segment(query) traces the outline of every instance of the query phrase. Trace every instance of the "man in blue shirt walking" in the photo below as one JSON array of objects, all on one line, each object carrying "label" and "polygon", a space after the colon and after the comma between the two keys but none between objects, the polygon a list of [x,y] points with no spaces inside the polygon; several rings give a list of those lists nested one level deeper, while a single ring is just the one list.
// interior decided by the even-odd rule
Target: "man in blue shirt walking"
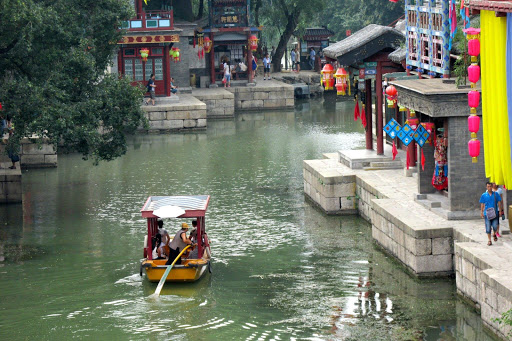
[{"label": "man in blue shirt walking", "polygon": [[311,68],[311,70],[314,70],[315,64],[315,57],[316,53],[313,47],[311,47],[310,53],[309,64]]},{"label": "man in blue shirt walking", "polygon": [[495,242],[498,240],[496,234],[498,223],[499,216],[499,212],[502,212],[502,203],[500,195],[496,192],[493,192],[493,186],[491,182],[487,182],[486,187],[487,187],[487,191],[483,193],[479,201],[481,205],[481,216],[485,221],[485,226],[486,232],[488,236],[488,246],[492,245],[491,238],[491,227],[494,232],[493,237]]}]

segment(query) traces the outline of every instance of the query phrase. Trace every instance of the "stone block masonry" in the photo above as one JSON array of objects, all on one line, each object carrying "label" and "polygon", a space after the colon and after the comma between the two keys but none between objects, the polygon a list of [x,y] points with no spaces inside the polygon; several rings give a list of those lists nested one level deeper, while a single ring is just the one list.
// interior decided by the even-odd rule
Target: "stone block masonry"
[{"label": "stone block masonry", "polygon": [[207,118],[230,118],[234,117],[235,110],[234,105],[234,99],[235,97],[233,93],[222,88],[209,88],[207,89],[194,89],[192,93],[194,97],[206,104],[207,110]]},{"label": "stone block masonry", "polygon": [[[38,138],[25,138],[21,140],[20,151],[20,165],[22,169],[35,168],[57,167],[57,153],[53,146],[45,140],[39,144]],[[5,152],[5,145],[0,143],[0,163],[7,166],[10,166],[10,160]]]},{"label": "stone block masonry", "polygon": [[[484,232],[484,220],[449,220],[431,211],[414,201],[413,197],[418,185],[417,180],[412,177],[405,177],[401,172],[394,170],[374,170],[352,169],[332,154],[324,154],[329,158],[320,160],[305,160],[303,168],[305,196],[328,214],[345,214],[355,211],[372,224],[372,236],[376,243],[418,277],[431,277],[455,274],[456,280],[457,292],[476,307],[480,311],[483,324],[501,338],[506,339],[511,328],[493,320],[512,308],[512,238],[508,235],[487,247],[487,236]],[[332,202],[354,195],[354,190],[346,184],[355,184],[355,202],[353,207],[336,207]],[[506,221],[501,228],[505,229]]]},{"label": "stone block masonry", "polygon": [[234,104],[235,109],[248,110],[275,109],[282,109],[293,108],[295,103],[294,92],[294,86],[273,80],[260,80],[255,87],[231,87],[226,89],[234,94]]},{"label": "stone block masonry", "polygon": [[180,94],[179,101],[173,102],[167,102],[162,104],[158,104],[158,97],[156,106],[143,106],[148,122],[148,127],[140,127],[138,131],[152,133],[160,133],[172,131],[182,131],[189,130],[206,129],[207,123],[207,116],[206,114],[207,108],[206,104],[197,99],[193,96],[188,94]]},{"label": "stone block masonry", "polygon": [[0,169],[0,204],[13,203],[22,203],[22,190],[21,175],[21,171],[18,167],[18,169]]}]

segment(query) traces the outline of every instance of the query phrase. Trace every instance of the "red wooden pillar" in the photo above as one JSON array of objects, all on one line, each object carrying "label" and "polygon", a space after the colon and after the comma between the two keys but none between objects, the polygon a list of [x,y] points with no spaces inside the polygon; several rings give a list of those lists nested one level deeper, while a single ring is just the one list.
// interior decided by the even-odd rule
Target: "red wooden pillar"
[{"label": "red wooden pillar", "polygon": [[165,60],[164,69],[164,86],[165,94],[168,98],[170,95],[170,57],[169,52],[170,48],[168,44],[166,44],[164,50],[164,62]]},{"label": "red wooden pillar", "polygon": [[142,14],[142,0],[135,0],[135,7],[137,11],[137,18],[141,18],[138,16]]},{"label": "red wooden pillar", "polygon": [[377,155],[384,155],[383,134],[383,102],[382,79],[382,62],[378,61],[377,63],[376,78],[376,86],[377,108],[377,120],[376,124],[377,146]]},{"label": "red wooden pillar", "polygon": [[199,217],[197,220],[197,228],[196,226],[197,235],[196,233],[197,238],[198,258],[202,258],[204,248],[203,243],[203,235],[205,230],[204,225],[204,217]]},{"label": "red wooden pillar", "polygon": [[123,50],[121,47],[118,51],[118,73],[120,78],[123,74],[124,76],[124,65],[123,54]]},{"label": "red wooden pillar", "polygon": [[250,47],[249,39],[250,35],[250,33],[249,31],[247,38],[247,57],[248,75],[248,81],[249,83],[253,83],[252,56],[252,51]]},{"label": "red wooden pillar", "polygon": [[210,35],[211,43],[211,47],[209,55],[210,55],[210,66],[211,80],[210,82],[212,85],[215,84],[215,68],[214,49],[214,36],[212,32]]},{"label": "red wooden pillar", "polygon": [[366,119],[367,123],[366,132],[366,149],[371,150],[373,150],[372,121],[372,100],[371,81],[372,80],[368,79],[365,81],[366,101],[365,109],[366,113]]},{"label": "red wooden pillar", "polygon": [[[415,141],[412,141],[407,147],[407,151],[409,162],[409,167],[413,167],[416,166],[416,145]],[[407,119],[411,118],[410,117],[410,112],[408,109],[407,114]]]}]

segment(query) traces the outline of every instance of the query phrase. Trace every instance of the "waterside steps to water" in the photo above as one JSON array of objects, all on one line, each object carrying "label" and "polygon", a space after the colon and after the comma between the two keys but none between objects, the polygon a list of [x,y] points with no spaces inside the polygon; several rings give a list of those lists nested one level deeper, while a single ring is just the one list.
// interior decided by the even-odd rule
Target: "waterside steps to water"
[{"label": "waterside steps to water", "polygon": [[353,150],[324,154],[324,160],[303,160],[304,195],[327,214],[358,214],[372,224],[372,237],[377,244],[399,261],[414,275],[420,277],[432,277],[447,276],[455,274],[458,293],[477,308],[485,325],[497,335],[505,339],[512,327],[499,324],[493,320],[512,307],[512,235],[508,233],[508,220],[500,221],[501,238],[491,246],[487,246],[487,237],[482,219],[450,220],[442,200],[433,195],[423,196],[416,193],[417,179],[408,172],[395,169],[369,170],[379,162],[387,163],[391,153],[387,149],[384,156],[376,156],[375,152],[364,150]]},{"label": "waterside steps to water", "polygon": [[140,127],[138,132],[159,133],[173,131],[181,131],[207,129],[207,119],[233,118],[236,110],[248,111],[255,110],[269,110],[290,109],[294,107],[295,101],[293,86],[274,79],[264,81],[262,77],[257,77],[254,86],[240,86],[209,88],[199,88],[193,89],[191,94],[181,93],[167,97],[156,97],[155,106],[147,105],[142,106],[149,123],[149,127]]}]

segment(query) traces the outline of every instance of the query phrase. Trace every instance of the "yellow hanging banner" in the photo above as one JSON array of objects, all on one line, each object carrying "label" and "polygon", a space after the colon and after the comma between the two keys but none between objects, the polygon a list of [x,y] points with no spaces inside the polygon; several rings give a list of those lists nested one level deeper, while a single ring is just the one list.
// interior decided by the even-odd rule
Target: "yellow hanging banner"
[{"label": "yellow hanging banner", "polygon": [[480,14],[481,24],[481,68],[483,128],[484,152],[486,176],[492,181],[500,185],[504,185],[508,188],[512,188],[512,165],[510,155],[510,136],[508,128],[506,81],[506,17],[496,17],[494,11],[486,11],[482,10]]}]

